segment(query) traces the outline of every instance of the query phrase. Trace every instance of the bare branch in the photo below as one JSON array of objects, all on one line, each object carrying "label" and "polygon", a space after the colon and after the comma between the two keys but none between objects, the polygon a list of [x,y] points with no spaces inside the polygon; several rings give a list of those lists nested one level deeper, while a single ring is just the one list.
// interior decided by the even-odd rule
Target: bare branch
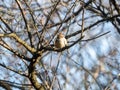
[{"label": "bare branch", "polygon": [[0,37],[12,37],[13,38],[22,45],[29,51],[32,53],[35,53],[36,51],[36,49],[29,46],[26,42],[21,39],[14,33],[9,33],[11,34],[0,34]]},{"label": "bare branch", "polygon": [[0,66],[5,68],[9,70],[22,76],[28,77],[28,75],[24,74],[23,75],[21,71],[16,71],[12,69],[11,68],[4,65],[0,63]]},{"label": "bare branch", "polygon": [[24,59],[28,61],[32,60],[31,59],[21,54],[17,51],[16,51],[10,47],[7,43],[2,40],[0,42],[1,47],[2,46],[16,55],[20,58]]},{"label": "bare branch", "polygon": [[30,32],[28,24],[26,19],[25,16],[24,12],[20,3],[20,1],[16,0],[16,1],[21,12],[24,20],[25,24],[26,25],[29,38],[31,46],[33,47],[32,40],[32,36]]}]

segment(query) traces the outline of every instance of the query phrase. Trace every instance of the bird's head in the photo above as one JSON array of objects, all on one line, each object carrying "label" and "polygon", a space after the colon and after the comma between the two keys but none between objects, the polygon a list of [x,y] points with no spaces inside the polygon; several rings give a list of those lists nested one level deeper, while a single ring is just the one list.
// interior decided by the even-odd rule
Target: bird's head
[{"label": "bird's head", "polygon": [[64,35],[60,32],[57,37],[58,38],[64,38]]}]

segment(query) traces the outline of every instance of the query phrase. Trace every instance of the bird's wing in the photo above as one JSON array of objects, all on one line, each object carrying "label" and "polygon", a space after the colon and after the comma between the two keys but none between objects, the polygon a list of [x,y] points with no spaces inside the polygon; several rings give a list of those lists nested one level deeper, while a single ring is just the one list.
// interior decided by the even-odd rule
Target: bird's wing
[{"label": "bird's wing", "polygon": [[68,44],[66,39],[64,37],[64,42],[66,47]]}]

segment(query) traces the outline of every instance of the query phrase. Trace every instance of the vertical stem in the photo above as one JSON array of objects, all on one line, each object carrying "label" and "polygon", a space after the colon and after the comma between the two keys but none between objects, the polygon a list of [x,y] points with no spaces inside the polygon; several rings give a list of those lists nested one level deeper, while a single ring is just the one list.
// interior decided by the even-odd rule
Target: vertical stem
[{"label": "vertical stem", "polygon": [[81,37],[83,37],[84,27],[84,5],[83,7],[82,18],[82,28]]},{"label": "vertical stem", "polygon": [[37,56],[39,57],[33,59],[30,64],[29,67],[29,78],[32,84],[36,90],[45,90],[44,86],[37,81],[37,75],[36,77],[35,67],[38,61],[40,60],[41,56]]}]

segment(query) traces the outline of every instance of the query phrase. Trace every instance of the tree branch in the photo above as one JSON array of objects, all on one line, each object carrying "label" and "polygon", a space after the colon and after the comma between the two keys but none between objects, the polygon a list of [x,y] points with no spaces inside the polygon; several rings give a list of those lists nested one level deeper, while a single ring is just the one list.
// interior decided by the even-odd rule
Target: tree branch
[{"label": "tree branch", "polygon": [[6,68],[6,69],[18,74],[23,76],[28,77],[26,74],[22,74],[21,71],[16,71],[12,69],[11,68],[4,65],[0,63],[0,66]]},{"label": "tree branch", "polygon": [[29,46],[26,42],[21,39],[14,33],[9,33],[11,34],[0,34],[0,37],[12,37],[13,38],[22,45],[29,51],[32,53],[35,53],[36,51],[36,49]]},{"label": "tree branch", "polygon": [[31,59],[23,55],[17,51],[16,51],[13,49],[7,44],[3,41],[1,39],[0,44],[0,45],[13,53],[17,56],[22,59],[24,59],[28,61],[31,61]]},{"label": "tree branch", "polygon": [[40,60],[41,56],[40,56],[33,58],[33,59],[30,64],[28,68],[29,72],[29,78],[32,84],[36,90],[45,90],[45,88],[42,84],[38,83],[36,74],[35,67],[39,60]]},{"label": "tree branch", "polygon": [[19,1],[17,0],[15,0],[17,3],[20,10],[25,23],[26,28],[27,26],[27,31],[30,42],[30,43],[33,48],[32,40],[32,36],[29,29],[29,26],[25,17],[25,15],[21,5]]}]

